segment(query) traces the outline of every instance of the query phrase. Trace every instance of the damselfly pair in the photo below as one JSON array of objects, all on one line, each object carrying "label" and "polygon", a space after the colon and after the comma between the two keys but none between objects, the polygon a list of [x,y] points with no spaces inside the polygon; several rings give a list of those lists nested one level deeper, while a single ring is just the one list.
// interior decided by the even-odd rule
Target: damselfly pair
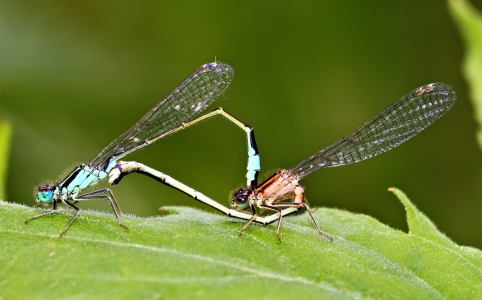
[{"label": "damselfly pair", "polygon": [[[278,240],[282,217],[292,213],[302,207],[306,208],[319,233],[332,239],[321,231],[309,207],[304,200],[304,187],[297,182],[320,168],[335,167],[358,162],[385,152],[403,143],[433,123],[452,107],[456,99],[455,93],[451,87],[442,83],[429,84],[415,89],[364,123],[346,136],[313,154],[292,168],[278,171],[260,184],[257,181],[260,164],[259,154],[256,144],[253,128],[237,119],[219,107],[208,114],[196,117],[226,90],[234,75],[234,71],[227,63],[215,62],[201,66],[131,128],[104,148],[91,162],[83,164],[73,170],[66,178],[55,184],[45,184],[38,186],[36,201],[40,204],[51,204],[51,209],[30,218],[26,222],[55,212],[59,203],[64,203],[76,211],[60,235],[64,234],[81,211],[75,204],[87,200],[108,200],[119,225],[124,226],[119,217],[120,209],[110,189],[103,189],[82,194],[83,190],[107,178],[112,185],[119,183],[123,176],[133,173],[144,174],[178,190],[230,216],[248,221],[242,228],[240,234],[254,221],[264,225],[278,220],[276,232]],[[232,210],[224,206],[169,176],[140,163],[120,161],[123,157],[149,145],[164,137],[216,115],[221,115],[246,132],[248,145],[247,188],[241,188],[236,190],[231,200]],[[274,214],[264,217],[258,215],[257,209],[275,211]],[[251,214],[242,213],[247,208],[251,208]]]}]

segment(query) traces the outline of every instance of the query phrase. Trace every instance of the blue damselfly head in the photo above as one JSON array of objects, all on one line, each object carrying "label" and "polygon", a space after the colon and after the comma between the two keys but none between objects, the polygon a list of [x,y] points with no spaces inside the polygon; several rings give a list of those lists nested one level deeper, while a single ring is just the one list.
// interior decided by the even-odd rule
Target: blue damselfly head
[{"label": "blue damselfly head", "polygon": [[53,196],[53,192],[54,186],[46,184],[42,185],[37,187],[37,191],[36,202],[41,203],[47,203],[51,201]]}]

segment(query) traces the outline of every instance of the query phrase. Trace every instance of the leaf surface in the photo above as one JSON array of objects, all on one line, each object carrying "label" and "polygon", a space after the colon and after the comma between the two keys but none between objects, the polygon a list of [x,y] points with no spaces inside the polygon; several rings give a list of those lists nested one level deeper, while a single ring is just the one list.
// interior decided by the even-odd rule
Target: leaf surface
[{"label": "leaf surface", "polygon": [[174,298],[289,299],[350,299],[367,298],[390,299],[473,299],[482,299],[482,253],[479,249],[458,246],[437,230],[433,223],[414,206],[399,190],[391,189],[405,206],[410,232],[406,233],[391,228],[368,216],[335,209],[320,208],[315,211],[315,217],[323,230],[335,239],[332,243],[318,234],[307,214],[284,217],[281,233],[282,243],[277,242],[274,226],[251,225],[241,237],[238,233],[244,222],[220,215],[184,207],[169,207],[171,214],[154,218],[141,218],[123,215],[122,220],[130,231],[120,228],[111,214],[84,211],[62,238],[57,236],[66,224],[72,212],[68,210],[32,221],[27,226],[23,221],[40,211],[22,205],[0,202],[0,233],[3,246],[0,261],[0,293],[5,298],[140,298]]}]

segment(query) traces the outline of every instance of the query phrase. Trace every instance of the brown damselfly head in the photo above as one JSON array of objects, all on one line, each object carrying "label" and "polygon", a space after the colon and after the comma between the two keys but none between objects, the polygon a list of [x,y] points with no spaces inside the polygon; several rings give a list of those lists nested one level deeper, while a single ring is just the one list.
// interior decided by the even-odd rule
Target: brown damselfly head
[{"label": "brown damselfly head", "polygon": [[252,194],[251,190],[247,188],[238,188],[233,194],[231,198],[231,207],[236,208],[240,211],[245,209],[249,207],[249,200],[250,194]]}]

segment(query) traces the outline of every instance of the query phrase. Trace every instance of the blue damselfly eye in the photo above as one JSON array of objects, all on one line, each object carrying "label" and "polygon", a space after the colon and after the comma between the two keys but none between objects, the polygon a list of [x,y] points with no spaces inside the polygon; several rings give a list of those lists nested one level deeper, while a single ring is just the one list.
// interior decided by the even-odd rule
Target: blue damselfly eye
[{"label": "blue damselfly eye", "polygon": [[37,202],[48,202],[52,200],[53,194],[52,190],[48,189],[42,189],[44,190],[40,190],[37,195]]}]

